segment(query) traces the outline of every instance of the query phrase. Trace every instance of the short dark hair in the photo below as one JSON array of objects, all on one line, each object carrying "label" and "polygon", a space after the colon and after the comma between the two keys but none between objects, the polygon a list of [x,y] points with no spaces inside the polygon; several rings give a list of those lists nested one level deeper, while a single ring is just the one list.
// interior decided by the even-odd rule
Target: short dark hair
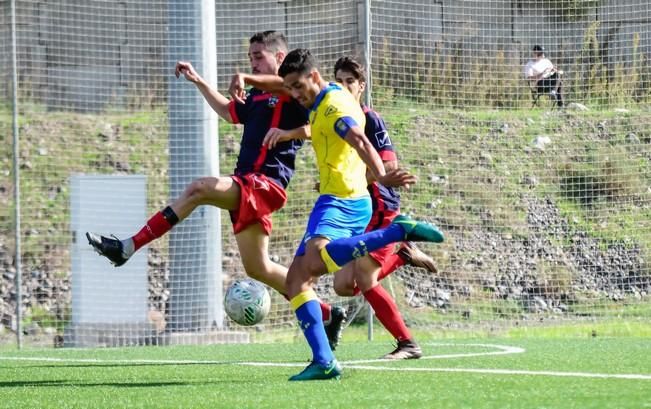
[{"label": "short dark hair", "polygon": [[540,45],[534,45],[532,49],[532,51],[536,52],[537,53],[544,53],[545,51],[544,47]]},{"label": "short dark hair", "polygon": [[296,72],[302,74],[306,74],[314,69],[318,69],[316,58],[311,53],[308,49],[303,49],[299,48],[291,51],[287,55],[279,68],[278,74],[283,78],[292,73]]},{"label": "short dark hair", "polygon": [[269,50],[274,52],[279,51],[287,52],[288,47],[286,37],[280,32],[273,30],[268,30],[263,32],[259,32],[253,35],[249,40],[249,44],[258,43],[262,43]]},{"label": "short dark hair", "polygon": [[342,70],[352,73],[355,78],[361,82],[365,82],[366,80],[364,67],[358,61],[352,57],[345,56],[338,59],[335,64],[334,69],[334,76],[336,77],[337,71]]}]

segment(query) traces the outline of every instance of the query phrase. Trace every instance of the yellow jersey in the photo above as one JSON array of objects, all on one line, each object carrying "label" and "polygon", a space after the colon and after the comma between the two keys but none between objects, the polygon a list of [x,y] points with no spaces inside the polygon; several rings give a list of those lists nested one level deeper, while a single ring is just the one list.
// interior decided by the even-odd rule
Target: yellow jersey
[{"label": "yellow jersey", "polygon": [[365,125],[365,116],[359,104],[352,95],[338,84],[331,83],[318,94],[310,112],[311,136],[313,148],[316,154],[320,181],[320,193],[331,195],[341,198],[353,198],[368,196],[366,176],[366,165],[352,146],[343,139],[350,128],[356,125],[364,129]]}]

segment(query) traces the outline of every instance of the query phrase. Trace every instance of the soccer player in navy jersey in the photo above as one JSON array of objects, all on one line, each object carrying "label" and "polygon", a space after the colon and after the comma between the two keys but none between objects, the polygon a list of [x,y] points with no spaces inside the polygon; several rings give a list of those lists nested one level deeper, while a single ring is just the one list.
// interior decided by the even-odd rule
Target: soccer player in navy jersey
[{"label": "soccer player in navy jersey", "polygon": [[[171,230],[175,224],[187,217],[200,205],[212,205],[229,211],[242,262],[247,275],[268,285],[287,297],[285,284],[288,268],[270,260],[268,252],[269,238],[272,228],[271,214],[285,205],[287,199],[285,190],[295,170],[295,157],[305,138],[308,117],[306,109],[286,95],[266,92],[256,88],[251,89],[247,96],[232,102],[209,85],[195,70],[190,62],[179,61],[174,69],[177,79],[181,75],[194,84],[217,114],[227,122],[244,124],[241,146],[234,174],[226,177],[205,177],[197,179],[190,183],[180,197],[162,210],[153,215],[134,236],[121,240],[92,233],[86,233],[90,245],[100,254],[106,257],[116,266],[122,265],[140,248]],[[281,32],[265,31],[253,35],[249,41],[249,59],[253,78],[257,75],[275,75],[287,52],[286,38]],[[345,309],[320,302],[321,311],[327,321],[330,347],[336,347],[345,318]],[[292,138],[269,147],[263,143],[270,128],[289,130]],[[235,75],[234,79],[241,79],[243,75]]]},{"label": "soccer player in navy jersey", "polygon": [[[367,255],[347,264],[334,275],[334,289],[340,296],[351,296],[361,292],[373,309],[377,318],[396,340],[397,345],[395,350],[385,355],[384,359],[416,359],[422,356],[421,348],[414,340],[402,317],[394,300],[388,292],[379,284],[380,280],[406,263],[425,268],[432,272],[437,272],[433,260],[417,248],[413,243],[404,242],[397,254],[393,243],[371,252]],[[367,185],[372,204],[372,217],[366,229],[367,232],[387,227],[400,212],[400,195],[394,188],[381,185],[376,180]],[[380,156],[387,171],[398,167],[397,156],[384,121],[377,113],[362,104],[362,108],[366,118],[364,133]],[[335,80],[346,88],[359,102],[365,89],[366,81],[363,66],[353,58],[343,56],[334,65]],[[367,171],[367,179],[371,178]]]}]

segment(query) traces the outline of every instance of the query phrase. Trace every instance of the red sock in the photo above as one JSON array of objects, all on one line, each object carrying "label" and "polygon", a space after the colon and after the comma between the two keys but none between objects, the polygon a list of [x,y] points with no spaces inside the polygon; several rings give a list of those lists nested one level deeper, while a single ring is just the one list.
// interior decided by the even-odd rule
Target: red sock
[{"label": "red sock", "polygon": [[134,250],[138,250],[143,246],[167,233],[173,226],[164,216],[162,212],[158,212],[150,218],[142,229],[137,234],[132,237],[134,244]]},{"label": "red sock", "polygon": [[395,302],[388,292],[379,284],[363,294],[375,312],[378,319],[397,341],[401,341],[411,339],[410,331],[408,330]]},{"label": "red sock", "polygon": [[[331,305],[326,303],[319,299],[318,301],[320,305],[322,314],[322,318],[324,322],[329,321],[330,319],[332,306]],[[285,299],[289,301],[290,301],[289,296],[288,298],[287,294],[282,294]]]},{"label": "red sock", "polygon": [[384,278],[395,271],[400,267],[406,264],[406,262],[398,253],[394,253],[386,257],[382,265],[381,270],[378,276],[378,282]]},{"label": "red sock", "polygon": [[318,301],[319,301],[322,313],[323,321],[326,322],[330,320],[331,316],[331,311],[332,307],[331,305],[324,302],[319,299]]}]

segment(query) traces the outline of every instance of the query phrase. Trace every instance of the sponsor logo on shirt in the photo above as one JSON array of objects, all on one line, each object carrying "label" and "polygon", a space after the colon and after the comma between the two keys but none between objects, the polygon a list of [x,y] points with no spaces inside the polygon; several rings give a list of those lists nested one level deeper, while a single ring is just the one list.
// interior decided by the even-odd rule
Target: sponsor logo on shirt
[{"label": "sponsor logo on shirt", "polygon": [[384,147],[391,146],[392,144],[387,131],[385,130],[381,130],[383,131],[376,132],[374,136],[377,142],[377,144],[378,148],[382,148]]}]

